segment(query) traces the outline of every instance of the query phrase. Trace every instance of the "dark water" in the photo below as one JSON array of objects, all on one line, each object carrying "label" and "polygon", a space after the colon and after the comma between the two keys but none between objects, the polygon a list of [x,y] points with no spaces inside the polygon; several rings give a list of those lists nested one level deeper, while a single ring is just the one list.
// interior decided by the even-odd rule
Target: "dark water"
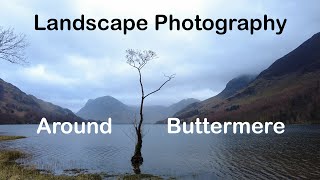
[{"label": "dark water", "polygon": [[[162,176],[195,179],[280,179],[320,179],[320,126],[287,126],[284,134],[280,135],[273,134],[263,135],[223,135],[187,135],[183,134],[173,135],[167,133],[167,125],[146,125],[144,129],[146,133],[143,144],[143,152],[144,162],[141,168],[142,172]],[[134,146],[134,141],[130,139],[132,129],[132,125],[113,125],[112,135],[58,135],[36,134],[37,125],[2,125],[0,131],[5,134],[27,136],[28,138],[15,141],[0,143],[1,148],[21,149],[31,154],[31,158],[25,159],[23,163],[35,165],[38,169],[45,169],[60,173],[67,169],[87,169],[92,172],[106,172],[110,174],[132,173],[130,159],[133,154]]]}]

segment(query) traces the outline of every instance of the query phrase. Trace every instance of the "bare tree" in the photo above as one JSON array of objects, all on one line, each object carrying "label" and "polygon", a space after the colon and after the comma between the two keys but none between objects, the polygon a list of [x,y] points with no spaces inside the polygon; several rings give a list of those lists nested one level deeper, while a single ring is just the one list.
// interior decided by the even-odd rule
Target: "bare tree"
[{"label": "bare tree", "polygon": [[25,57],[25,53],[24,51],[27,45],[28,45],[25,39],[25,35],[21,34],[15,34],[13,29],[9,28],[10,29],[3,29],[0,25],[0,59],[2,59],[10,62],[16,64],[26,64],[27,62]]},{"label": "bare tree", "polygon": [[139,168],[143,161],[143,158],[141,154],[142,142],[143,135],[142,132],[142,125],[144,120],[143,113],[144,100],[151,95],[161,90],[161,88],[175,77],[175,74],[168,76],[165,75],[166,79],[159,87],[159,88],[149,93],[145,93],[143,84],[142,79],[142,73],[141,71],[144,66],[150,61],[157,58],[157,56],[155,52],[150,50],[146,50],[142,51],[138,50],[128,49],[127,51],[126,49],[126,54],[127,64],[128,64],[133,67],[138,71],[139,75],[139,81],[141,89],[141,99],[139,115],[140,113],[140,119],[138,122],[136,118],[134,120],[134,125],[135,131],[137,138],[134,155],[133,156],[131,160],[132,164],[136,173],[140,173],[140,169],[136,169],[134,168]]}]

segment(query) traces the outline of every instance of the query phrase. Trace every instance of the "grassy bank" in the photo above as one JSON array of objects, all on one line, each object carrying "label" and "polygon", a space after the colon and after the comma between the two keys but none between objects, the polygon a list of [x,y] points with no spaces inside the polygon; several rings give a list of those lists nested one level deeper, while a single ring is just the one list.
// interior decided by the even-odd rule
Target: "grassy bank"
[{"label": "grassy bank", "polygon": [[21,136],[0,136],[0,143],[2,141],[13,140],[25,138],[27,137]]},{"label": "grassy bank", "polygon": [[[81,174],[74,176],[70,176],[62,175],[58,176],[48,173],[44,173],[39,170],[29,167],[25,167],[15,162],[16,160],[20,158],[24,158],[26,156],[23,152],[15,150],[0,150],[0,179],[17,180],[99,180],[103,178],[100,175],[96,174]],[[0,136],[0,142],[3,141],[25,138],[26,137],[20,136]]]},{"label": "grassy bank", "polygon": [[[63,175],[55,175],[51,173],[45,172],[31,167],[23,166],[15,162],[17,161],[15,160],[26,157],[26,154],[20,151],[16,150],[0,150],[0,179],[13,180],[100,180],[104,178],[118,179],[133,180],[145,179],[158,180],[163,178],[147,174],[135,175],[129,174],[121,175],[117,175],[95,174],[78,174],[73,176]],[[24,138],[26,137],[21,136],[0,136],[0,144],[2,140],[3,141],[14,140]]]}]

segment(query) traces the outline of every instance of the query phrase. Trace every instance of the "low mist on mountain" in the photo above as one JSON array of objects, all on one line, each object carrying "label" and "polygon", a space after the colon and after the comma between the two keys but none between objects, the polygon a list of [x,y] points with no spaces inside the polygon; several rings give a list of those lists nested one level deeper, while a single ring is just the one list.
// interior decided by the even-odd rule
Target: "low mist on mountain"
[{"label": "low mist on mountain", "polygon": [[[215,96],[205,101],[211,101],[218,102],[222,101],[227,98],[235,94],[242,89],[248,85],[256,76],[257,75],[242,75],[240,76],[235,78],[229,81],[226,86],[225,89]],[[172,116],[175,117],[180,117],[181,114],[183,114],[186,116],[187,116],[191,115],[199,110],[196,109],[202,106],[202,102],[198,101],[200,102],[193,103],[189,105],[184,108],[180,109],[177,113]],[[168,120],[161,119],[163,120],[156,122],[160,124],[163,123],[164,123]]]},{"label": "low mist on mountain", "polygon": [[[134,119],[139,117],[139,106],[132,106],[126,105],[118,100],[110,96],[103,96],[105,97],[100,97],[93,100],[88,100],[84,107],[79,110],[76,114],[80,117],[87,120],[92,120],[103,121],[110,117],[113,119],[113,123],[133,123]],[[189,105],[193,103],[199,102],[199,100],[190,98],[189,99],[185,99],[178,102],[169,106],[145,106],[143,110],[145,121],[145,123],[154,123],[158,121],[169,117]]]},{"label": "low mist on mountain", "polygon": [[[210,121],[280,121],[288,123],[320,123],[320,33],[317,33],[294,50],[276,61],[268,68],[257,75],[243,75],[235,78],[228,82],[224,90],[217,95],[201,102],[195,99],[185,99],[169,106],[145,106],[144,111],[145,123],[165,123],[167,117],[177,117],[184,121],[193,121],[197,118],[206,118]],[[132,123],[138,116],[139,106],[129,106],[110,96],[99,97],[93,100],[89,100],[76,114],[69,110],[44,101],[23,92],[15,86],[0,79],[0,124],[38,123],[42,117],[46,117],[49,122],[56,121],[67,121],[72,122],[77,121],[90,120],[105,121],[108,117],[112,117],[114,123]]]},{"label": "low mist on mountain", "polygon": [[235,91],[231,85],[240,80],[238,79],[231,80],[228,84],[225,90],[218,95],[196,104],[189,106],[173,115],[185,121],[194,121],[196,117],[203,118],[207,117],[209,121],[282,121],[288,123],[320,123],[320,33],[317,33],[297,48],[288,54],[277,60],[268,68],[262,72],[255,78],[249,81],[244,87],[239,86],[235,86]]}]

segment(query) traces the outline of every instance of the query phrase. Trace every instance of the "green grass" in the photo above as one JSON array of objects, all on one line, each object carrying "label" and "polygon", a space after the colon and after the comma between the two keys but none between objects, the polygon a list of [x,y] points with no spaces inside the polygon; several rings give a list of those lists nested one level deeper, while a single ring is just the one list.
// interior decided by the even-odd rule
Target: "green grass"
[{"label": "green grass", "polygon": [[[0,180],[4,179],[9,180],[102,180],[103,177],[107,178],[107,177],[116,179],[131,180],[138,180],[142,179],[149,180],[159,180],[163,178],[147,174],[142,174],[138,175],[134,174],[114,175],[102,174],[90,174],[82,173],[82,170],[72,169],[67,171],[74,172],[76,174],[72,176],[70,175],[55,175],[51,173],[46,171],[42,171],[34,168],[33,167],[23,166],[15,161],[21,158],[25,158],[27,156],[23,152],[16,150],[0,150]],[[19,139],[26,137],[21,136],[0,136],[0,142],[3,141]]]},{"label": "green grass", "polygon": [[[25,156],[23,152],[15,150],[0,150],[0,179],[13,180],[101,180],[102,178],[100,175],[96,174],[79,174],[75,176],[71,176],[61,175],[57,176],[50,173],[44,173],[34,168],[28,167],[23,166],[15,162],[17,159],[26,157]],[[18,136],[0,136],[0,141],[12,140],[24,138],[26,137]]]},{"label": "green grass", "polygon": [[22,166],[15,162],[17,159],[25,157],[25,154],[19,151],[13,150],[0,150],[0,179],[17,180],[23,179],[24,180],[57,180],[98,180],[102,179],[100,175],[96,174],[81,174],[74,176],[69,176],[63,175],[57,176],[50,173],[44,174],[46,173],[41,173],[41,171],[30,167],[26,167]]},{"label": "green grass", "polygon": [[13,140],[25,138],[27,137],[21,136],[0,136],[0,141],[4,141]]},{"label": "green grass", "polygon": [[156,176],[148,174],[126,174],[128,175],[123,175],[119,177],[119,179],[128,180],[162,180],[163,178]]}]

